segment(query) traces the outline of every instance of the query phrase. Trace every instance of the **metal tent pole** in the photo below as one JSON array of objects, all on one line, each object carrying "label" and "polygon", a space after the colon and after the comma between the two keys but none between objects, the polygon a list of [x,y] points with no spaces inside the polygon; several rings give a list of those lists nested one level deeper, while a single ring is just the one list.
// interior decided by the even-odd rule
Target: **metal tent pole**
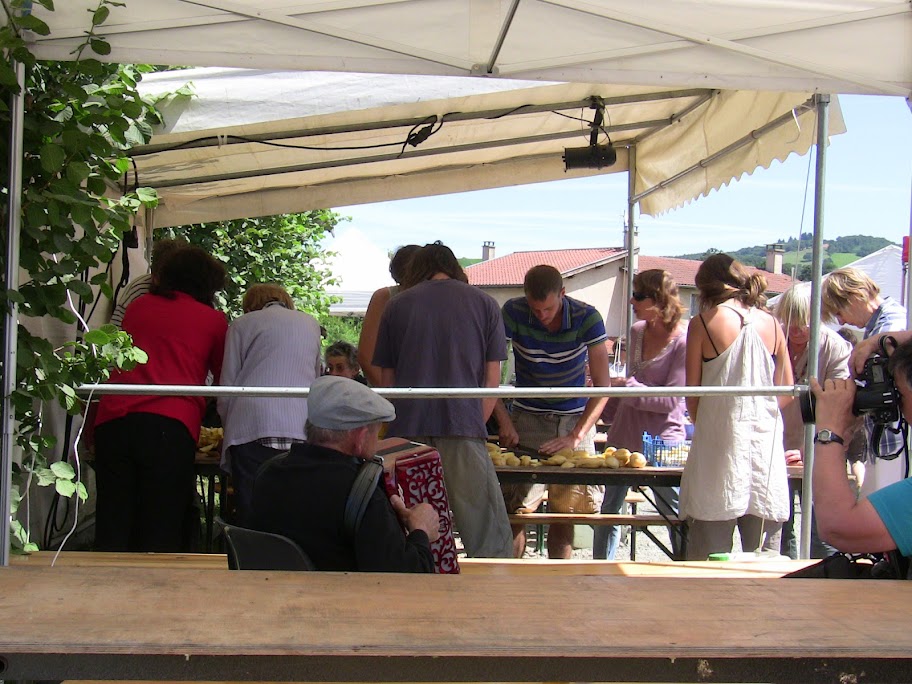
[{"label": "metal tent pole", "polygon": [[636,145],[631,145],[628,149],[628,193],[626,238],[627,262],[625,316],[625,346],[629,355],[630,330],[634,322],[632,306],[629,301],[633,291],[633,279],[638,267],[638,251],[636,231],[635,216],[638,200],[634,199],[635,194],[636,158]]},{"label": "metal tent pole", "polygon": [[[2,400],[2,443],[0,452],[0,513],[3,517],[0,523],[0,567],[9,565],[12,468],[12,459],[14,435],[14,414],[11,401],[11,395],[16,386],[18,308],[15,302],[8,300],[8,308],[4,313]],[[10,98],[10,120],[9,183],[5,286],[7,290],[17,290],[19,269],[23,145],[25,70],[24,65],[17,62],[14,66],[19,91]]]},{"label": "metal tent pole", "polygon": [[[817,378],[818,374],[820,329],[821,323],[821,297],[825,174],[828,137],[828,120],[830,96],[826,94],[820,94],[815,97],[817,112],[816,166],[815,173],[813,248],[812,253],[812,278],[810,324],[810,332],[808,344],[808,378]],[[811,476],[814,458],[813,425],[805,427],[804,458],[805,475],[802,482],[802,498],[801,507],[802,515],[800,533],[800,558],[810,558],[810,545],[812,514],[812,485]]]}]

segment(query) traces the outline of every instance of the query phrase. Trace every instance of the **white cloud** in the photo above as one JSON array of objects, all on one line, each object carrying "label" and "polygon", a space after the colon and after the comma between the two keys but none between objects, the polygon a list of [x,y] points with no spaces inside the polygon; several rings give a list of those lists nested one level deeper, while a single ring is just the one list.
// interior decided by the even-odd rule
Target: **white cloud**
[{"label": "white cloud", "polygon": [[365,233],[354,227],[336,228],[336,237],[326,243],[327,249],[337,252],[337,255],[329,260],[333,274],[342,281],[334,290],[373,291],[381,287],[395,284],[389,274],[389,257],[387,251],[370,240]]}]

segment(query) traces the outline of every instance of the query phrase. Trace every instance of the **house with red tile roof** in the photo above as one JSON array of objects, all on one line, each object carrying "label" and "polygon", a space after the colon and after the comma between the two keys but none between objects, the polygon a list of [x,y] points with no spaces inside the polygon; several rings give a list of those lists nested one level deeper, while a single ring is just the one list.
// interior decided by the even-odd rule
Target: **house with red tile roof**
[{"label": "house with red tile roof", "polygon": [[[595,306],[603,316],[609,337],[617,337],[624,334],[624,314],[628,297],[626,290],[626,250],[619,247],[593,248],[517,252],[501,257],[484,260],[465,269],[470,283],[483,289],[502,305],[509,299],[523,295],[522,283],[526,272],[535,265],[548,264],[558,269],[563,276],[567,295]],[[681,299],[691,316],[700,309],[694,280],[701,261],[666,257],[653,257],[640,254],[638,262],[638,270],[661,269],[668,271],[678,284]],[[781,293],[794,283],[790,276],[750,268],[766,277],[769,295]]]},{"label": "house with red tile roof", "polygon": [[619,248],[584,248],[574,249],[517,252],[501,257],[489,259],[465,268],[470,283],[484,290],[502,305],[511,298],[523,296],[523,280],[526,272],[535,265],[545,264],[553,266],[562,274],[567,295],[596,307],[605,319],[608,335],[614,338],[622,334],[624,304],[626,300],[624,278],[622,274],[626,261],[626,250]]}]

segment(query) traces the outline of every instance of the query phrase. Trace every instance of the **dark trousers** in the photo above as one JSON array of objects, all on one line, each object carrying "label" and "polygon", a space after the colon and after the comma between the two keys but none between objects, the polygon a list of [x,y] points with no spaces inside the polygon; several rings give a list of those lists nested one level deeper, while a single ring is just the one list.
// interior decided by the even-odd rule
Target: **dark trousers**
[{"label": "dark trousers", "polygon": [[96,549],[100,551],[158,552],[188,552],[188,515],[193,509],[195,482],[194,460],[196,445],[185,425],[177,420],[151,413],[136,413],[99,425],[95,432],[95,465],[97,489],[96,526]]},{"label": "dark trousers", "polygon": [[[800,505],[802,498],[802,486],[800,481],[789,479],[790,519],[783,524],[780,553],[789,557],[794,560],[799,557],[798,541],[795,528],[795,499],[796,493]],[[812,508],[810,557],[816,559],[825,558],[836,552],[836,549],[827,544],[818,536],[815,517]]]},{"label": "dark trousers", "polygon": [[232,484],[235,493],[236,513],[235,524],[244,527],[251,527],[252,513],[253,488],[256,476],[261,466],[272,458],[288,451],[267,447],[255,441],[229,447]]}]

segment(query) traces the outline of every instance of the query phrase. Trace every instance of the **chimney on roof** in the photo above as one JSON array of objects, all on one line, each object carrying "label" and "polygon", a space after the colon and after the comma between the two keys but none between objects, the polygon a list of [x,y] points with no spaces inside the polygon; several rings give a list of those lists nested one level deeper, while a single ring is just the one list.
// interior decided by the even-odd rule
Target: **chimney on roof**
[{"label": "chimney on roof", "polygon": [[766,264],[766,270],[771,273],[776,274],[783,274],[783,267],[784,245],[779,243],[767,245]]},{"label": "chimney on roof", "polygon": [[482,262],[487,261],[495,258],[495,243],[492,241],[486,241],[483,243],[482,254]]}]

